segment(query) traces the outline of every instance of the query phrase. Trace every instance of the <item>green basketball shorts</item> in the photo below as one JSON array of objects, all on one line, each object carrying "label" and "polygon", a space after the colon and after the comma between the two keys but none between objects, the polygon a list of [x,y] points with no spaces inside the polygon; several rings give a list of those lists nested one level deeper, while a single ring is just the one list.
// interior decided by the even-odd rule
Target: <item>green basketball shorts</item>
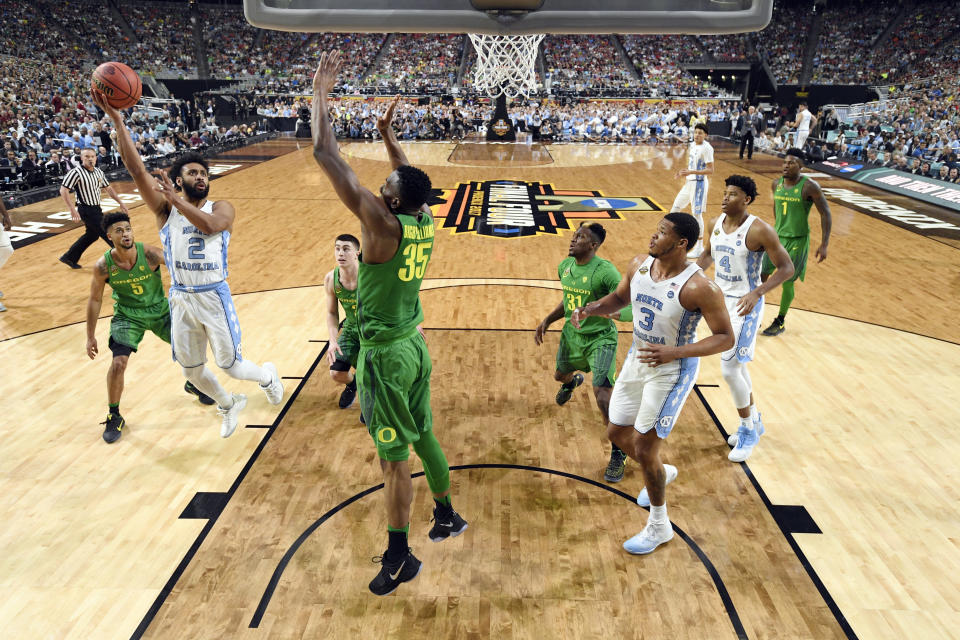
[{"label": "green basketball shorts", "polygon": [[336,359],[334,363],[330,368],[338,371],[348,371],[352,367],[357,368],[358,358],[360,347],[358,328],[355,324],[345,322],[336,340],[342,352],[336,355]]},{"label": "green basketball shorts", "polygon": [[406,460],[409,456],[409,445],[418,441],[421,435],[432,429],[432,413],[430,405],[430,380],[432,364],[424,338],[415,330],[411,336],[386,344],[360,347],[356,376],[362,412],[369,432],[374,441],[381,459],[392,461]]},{"label": "green basketball shorts", "polygon": [[171,321],[168,302],[165,298],[161,303],[143,308],[115,307],[114,315],[111,321],[110,330],[111,340],[117,344],[127,347],[132,351],[136,351],[146,331],[151,331],[165,342],[170,343]]},{"label": "green basketball shorts", "polygon": [[556,369],[562,373],[576,371],[593,372],[592,380],[593,386],[611,386],[615,380],[618,339],[616,328],[612,326],[607,330],[591,334],[581,334],[567,321],[563,327],[556,357]]},{"label": "green basketball shorts", "polygon": [[[810,245],[810,235],[802,237],[781,237],[780,240],[790,257],[795,269],[794,275],[786,281],[804,280]],[[762,272],[765,276],[774,272],[775,266],[766,254],[764,254]]]}]

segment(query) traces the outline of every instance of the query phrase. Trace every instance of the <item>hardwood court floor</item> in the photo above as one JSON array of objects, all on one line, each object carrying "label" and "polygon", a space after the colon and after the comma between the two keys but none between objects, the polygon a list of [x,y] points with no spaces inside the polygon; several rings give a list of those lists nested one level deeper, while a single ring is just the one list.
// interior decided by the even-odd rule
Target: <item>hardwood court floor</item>
[{"label": "hardwood court floor", "polygon": [[[472,525],[462,537],[435,545],[426,540],[429,501],[422,478],[416,480],[411,542],[425,563],[422,575],[389,598],[376,599],[365,591],[383,542],[382,496],[377,490],[338,511],[305,538],[263,602],[278,563],[310,525],[341,503],[380,484],[373,449],[354,411],[333,409],[340,388],[329,382],[321,356],[326,338],[321,285],[336,234],[358,231],[305,150],[286,140],[293,152],[216,179],[211,194],[232,200],[239,212],[231,250],[231,275],[248,358],[276,361],[293,396],[281,407],[269,407],[253,385],[228,385],[252,397],[241,421],[246,427],[227,440],[218,438],[216,414],[181,392],[182,379],[165,346],[149,335],[129,366],[123,408],[130,430],[112,447],[99,440],[107,357],[90,362],[83,353],[83,313],[94,250],[75,273],[55,261],[80,231],[70,231],[21,248],[0,272],[8,313],[0,315],[4,409],[0,548],[0,625],[11,638],[343,637],[372,629],[389,638],[440,637],[949,638],[960,623],[957,481],[960,343],[957,250],[832,203],[835,235],[827,262],[809,267],[783,337],[763,340],[751,372],[768,432],[746,467],[727,462],[723,433],[736,423],[716,358],[703,361],[698,396],[692,396],[666,449],[681,476],[667,491],[671,518],[716,570],[715,578],[682,536],[646,558],[628,557],[618,545],[641,527],[647,515],[630,500],[641,487],[635,464],[613,492],[599,481],[608,451],[586,386],[563,409],[554,405],[552,371],[556,332],[537,350],[531,330],[558,301],[555,266],[565,255],[570,232],[511,239],[439,232],[423,298],[435,368],[433,392],[438,437],[454,469],[455,503]],[[447,162],[457,145],[425,144],[406,148],[414,164],[425,165],[438,189],[481,180],[535,180],[568,190],[597,190],[607,197],[645,196],[667,209],[680,185],[671,177],[685,150],[679,147],[549,146],[550,165],[526,166],[523,158],[499,167],[463,167]],[[602,254],[622,269],[648,238],[660,213],[628,212],[610,221]],[[717,173],[709,194],[710,211],[718,211],[723,176],[737,172],[756,177],[761,195],[753,211],[770,218],[769,183],[780,161],[759,157],[745,164],[719,143]],[[389,170],[378,144],[344,147],[363,183],[375,189]],[[798,533],[782,505],[802,505],[822,534]],[[132,213],[138,239],[158,245],[153,218],[141,206]],[[101,318],[97,337],[105,345],[108,320]],[[273,153],[253,147],[243,156]]]}]

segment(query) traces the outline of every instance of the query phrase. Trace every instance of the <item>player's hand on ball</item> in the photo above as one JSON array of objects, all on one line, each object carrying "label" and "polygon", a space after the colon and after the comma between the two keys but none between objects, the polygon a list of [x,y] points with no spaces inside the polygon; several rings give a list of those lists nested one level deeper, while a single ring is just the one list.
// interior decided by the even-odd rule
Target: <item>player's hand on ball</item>
[{"label": "player's hand on ball", "polygon": [[645,341],[645,346],[637,349],[637,358],[642,362],[654,367],[671,362],[677,358],[674,348],[664,345],[656,345]]},{"label": "player's hand on ball", "polygon": [[93,88],[91,93],[94,102],[105,114],[113,119],[121,118],[120,112],[108,103],[103,93],[98,89]]},{"label": "player's hand on ball", "polygon": [[96,338],[88,338],[86,345],[87,354],[90,359],[94,359],[98,353],[98,346]]}]

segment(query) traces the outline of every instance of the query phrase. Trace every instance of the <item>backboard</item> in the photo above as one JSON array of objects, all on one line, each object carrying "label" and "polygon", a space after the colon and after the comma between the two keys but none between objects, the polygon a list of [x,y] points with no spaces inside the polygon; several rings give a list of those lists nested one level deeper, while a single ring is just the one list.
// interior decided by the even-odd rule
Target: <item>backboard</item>
[{"label": "backboard", "polygon": [[255,27],[300,32],[360,32],[513,34],[566,33],[574,34],[647,33],[721,34],[761,30],[769,23],[774,0],[575,0],[243,0],[246,19]]}]

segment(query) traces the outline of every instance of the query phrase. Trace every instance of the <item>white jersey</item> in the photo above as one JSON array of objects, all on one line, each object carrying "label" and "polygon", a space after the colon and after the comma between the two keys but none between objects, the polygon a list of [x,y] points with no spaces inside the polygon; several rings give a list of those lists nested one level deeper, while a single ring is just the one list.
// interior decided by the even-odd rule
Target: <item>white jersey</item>
[{"label": "white jersey", "polygon": [[[171,288],[181,288],[191,290],[196,288],[211,289],[227,279],[228,265],[227,255],[230,236],[228,231],[206,234],[193,225],[187,218],[173,207],[170,212],[166,222],[160,232],[167,266],[171,276],[172,284]],[[200,208],[203,212],[212,215],[214,202],[209,200]]]},{"label": "white jersey", "polygon": [[[701,171],[706,169],[708,163],[714,162],[714,151],[711,145],[706,141],[700,144],[692,143],[689,145],[687,170],[696,171]],[[707,177],[704,175],[692,174],[686,176],[687,181],[704,181]]]},{"label": "white jersey", "polygon": [[810,128],[810,124],[812,116],[809,110],[803,110],[799,115],[799,123],[797,128],[798,132],[808,132]]},{"label": "white jersey", "polygon": [[764,251],[751,251],[746,244],[747,232],[757,216],[749,215],[741,225],[729,234],[724,232],[723,225],[726,215],[721,213],[710,237],[711,255],[716,265],[715,281],[725,296],[739,298],[754,290],[760,283],[761,268]]},{"label": "white jersey", "polygon": [[631,281],[630,286],[634,324],[634,348],[643,342],[673,346],[682,346],[695,341],[696,327],[702,315],[699,311],[689,311],[680,304],[679,295],[684,285],[700,269],[695,263],[691,263],[678,275],[655,283],[649,275],[655,258],[649,256],[638,269]]}]

